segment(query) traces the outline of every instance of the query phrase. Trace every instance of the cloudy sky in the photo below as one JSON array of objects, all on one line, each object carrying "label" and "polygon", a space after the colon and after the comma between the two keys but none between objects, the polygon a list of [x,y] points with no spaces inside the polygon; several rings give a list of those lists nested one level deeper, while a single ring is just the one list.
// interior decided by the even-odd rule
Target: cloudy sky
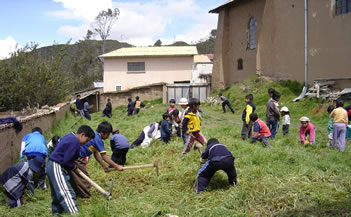
[{"label": "cloudy sky", "polygon": [[[6,58],[10,52],[14,50],[16,46],[21,47],[31,42],[35,42],[42,46],[46,46],[55,43],[66,43],[70,38],[74,42],[85,36],[92,23],[99,12],[108,8],[119,8],[120,12],[120,16],[112,28],[110,38],[121,41],[128,42],[134,45],[140,46],[153,45],[158,38],[165,44],[169,44],[180,40],[188,42],[194,42],[208,36],[211,29],[217,28],[217,14],[209,14],[208,11],[227,1],[225,0],[109,0],[0,0],[0,58]],[[96,35],[94,39],[100,39]]]}]

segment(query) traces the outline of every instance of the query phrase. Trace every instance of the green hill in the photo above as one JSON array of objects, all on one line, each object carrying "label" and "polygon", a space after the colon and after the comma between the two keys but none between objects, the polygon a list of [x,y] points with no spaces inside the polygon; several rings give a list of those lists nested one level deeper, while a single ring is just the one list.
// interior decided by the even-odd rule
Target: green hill
[{"label": "green hill", "polygon": [[[238,175],[238,186],[234,188],[227,185],[227,179],[224,172],[217,172],[211,181],[207,192],[195,194],[195,186],[196,174],[201,166],[199,153],[193,150],[183,159],[180,157],[183,147],[183,141],[176,137],[167,145],[154,141],[151,146],[145,149],[139,147],[128,152],[126,165],[144,164],[159,160],[160,174],[157,178],[153,169],[144,169],[105,173],[93,157],[89,160],[88,168],[91,178],[104,188],[108,188],[110,179],[114,180],[113,200],[108,201],[93,188],[91,199],[78,199],[81,216],[164,216],[168,213],[180,216],[351,216],[350,196],[351,178],[351,142],[347,141],[345,153],[341,153],[336,149],[327,147],[327,123],[328,117],[326,111],[327,104],[313,100],[305,99],[293,104],[292,99],[297,96],[290,87],[289,82],[282,85],[254,78],[250,81],[234,86],[222,92],[231,102],[236,112],[223,114],[220,105],[201,104],[201,108],[204,112],[202,122],[202,131],[207,139],[214,137],[226,145],[236,158],[235,162]],[[253,93],[258,115],[264,120],[265,106],[268,99],[267,90],[270,86],[282,93],[280,105],[290,108],[292,124],[288,136],[283,137],[280,128],[275,140],[271,141],[272,149],[264,148],[261,143],[254,144],[240,140],[241,125],[232,124],[227,121],[241,123],[241,114],[244,107],[244,96],[248,93]],[[46,132],[47,140],[54,135],[62,136],[77,129],[81,124],[89,124],[94,130],[102,120],[107,120],[132,142],[137,138],[144,126],[160,120],[167,106],[158,101],[146,102],[146,106],[138,116],[126,117],[126,105],[114,109],[112,119],[102,118],[100,113],[92,114],[92,121],[82,120],[70,128],[79,118],[69,114],[50,131]],[[0,195],[0,212],[6,216],[51,216],[50,190],[46,191],[37,191],[33,198],[25,197],[25,203],[21,208],[7,209],[4,193]],[[316,127],[317,142],[315,146],[300,144],[298,130],[300,116],[308,116]],[[109,141],[105,141],[106,147],[110,156]]]}]

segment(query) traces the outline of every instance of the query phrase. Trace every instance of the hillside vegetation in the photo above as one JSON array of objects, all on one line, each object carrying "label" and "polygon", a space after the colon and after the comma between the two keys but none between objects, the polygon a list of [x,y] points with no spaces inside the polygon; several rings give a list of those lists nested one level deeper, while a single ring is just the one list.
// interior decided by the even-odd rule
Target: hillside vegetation
[{"label": "hillside vegetation", "polygon": [[[147,169],[105,173],[94,158],[89,160],[88,168],[91,178],[104,188],[108,188],[110,179],[114,179],[113,200],[108,201],[93,188],[91,199],[78,199],[81,216],[164,216],[168,213],[180,216],[351,216],[350,194],[351,188],[351,142],[347,141],[345,153],[341,153],[336,149],[327,147],[327,120],[326,105],[314,100],[304,99],[296,103],[291,102],[298,95],[290,89],[291,83],[287,82],[282,85],[254,78],[248,81],[223,91],[223,95],[228,97],[236,111],[234,115],[230,113],[223,114],[220,105],[201,104],[201,108],[204,112],[202,123],[202,131],[207,139],[217,137],[236,157],[235,163],[238,175],[238,187],[227,186],[227,178],[224,172],[216,172],[206,192],[199,194],[195,193],[195,182],[197,172],[201,166],[199,152],[192,150],[183,160],[180,156],[183,148],[182,139],[175,138],[167,145],[154,141],[151,146],[145,149],[139,147],[128,152],[126,165],[145,164],[158,160],[160,167],[160,175],[156,176],[154,170]],[[235,123],[241,123],[241,114],[244,107],[244,96],[248,93],[254,94],[254,102],[257,106],[257,112],[264,121],[266,103],[268,99],[267,88],[272,86],[282,94],[280,105],[288,107],[291,112],[292,126],[288,135],[284,139],[280,128],[275,140],[271,141],[272,149],[264,148],[261,143],[252,144],[247,141],[242,141],[240,136],[241,126]],[[52,129],[46,133],[47,140],[54,135],[62,136],[77,129],[81,124],[88,124],[95,129],[101,121],[107,120],[132,142],[137,138],[144,126],[160,120],[167,106],[159,101],[148,102],[138,116],[126,117],[126,106],[115,108],[111,119],[101,117],[101,113],[92,114],[93,121],[81,120],[74,126],[71,126],[80,119],[69,114]],[[7,208],[5,194],[0,194],[0,216],[51,216],[50,190],[46,191],[37,191],[33,198],[25,197],[24,207],[13,209]],[[315,146],[299,144],[298,119],[302,116],[308,116],[316,126],[317,142]],[[104,142],[110,155],[109,141]],[[217,119],[229,121],[234,123],[224,122]]]}]

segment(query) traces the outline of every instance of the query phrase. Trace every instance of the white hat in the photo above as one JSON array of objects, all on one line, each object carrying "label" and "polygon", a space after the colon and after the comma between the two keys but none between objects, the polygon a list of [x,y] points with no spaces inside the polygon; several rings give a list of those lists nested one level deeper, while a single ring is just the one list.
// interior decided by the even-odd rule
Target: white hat
[{"label": "white hat", "polygon": [[285,107],[282,107],[280,111],[283,112],[289,112],[289,111],[288,107],[284,106]]},{"label": "white hat", "polygon": [[310,119],[309,118],[304,116],[305,117],[301,117],[300,120],[300,122],[310,122]]},{"label": "white hat", "polygon": [[185,98],[181,98],[179,102],[179,105],[188,105],[188,100]]}]

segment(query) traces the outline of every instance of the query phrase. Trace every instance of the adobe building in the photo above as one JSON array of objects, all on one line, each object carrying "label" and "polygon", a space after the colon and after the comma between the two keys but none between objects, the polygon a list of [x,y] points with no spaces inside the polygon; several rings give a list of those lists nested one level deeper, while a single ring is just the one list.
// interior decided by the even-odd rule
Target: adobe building
[{"label": "adobe building", "polygon": [[125,90],[141,86],[164,82],[165,83],[170,83],[185,82],[190,83],[192,79],[192,74],[194,59],[194,55],[198,54],[196,46],[165,46],[161,47],[140,47],[122,48],[100,56],[98,57],[104,61],[104,92]]},{"label": "adobe building", "polygon": [[[271,77],[277,80],[293,80],[304,81],[305,67],[305,57],[304,53],[305,39],[305,9],[304,0],[231,0],[210,11],[210,13],[219,13],[217,29],[214,64],[212,79],[213,88],[226,88],[235,83],[243,81],[253,74],[260,74]],[[347,80],[351,75],[351,0],[308,0],[308,82],[312,83],[314,79],[327,78],[334,78],[345,79],[341,86],[350,86],[351,80]]]}]

